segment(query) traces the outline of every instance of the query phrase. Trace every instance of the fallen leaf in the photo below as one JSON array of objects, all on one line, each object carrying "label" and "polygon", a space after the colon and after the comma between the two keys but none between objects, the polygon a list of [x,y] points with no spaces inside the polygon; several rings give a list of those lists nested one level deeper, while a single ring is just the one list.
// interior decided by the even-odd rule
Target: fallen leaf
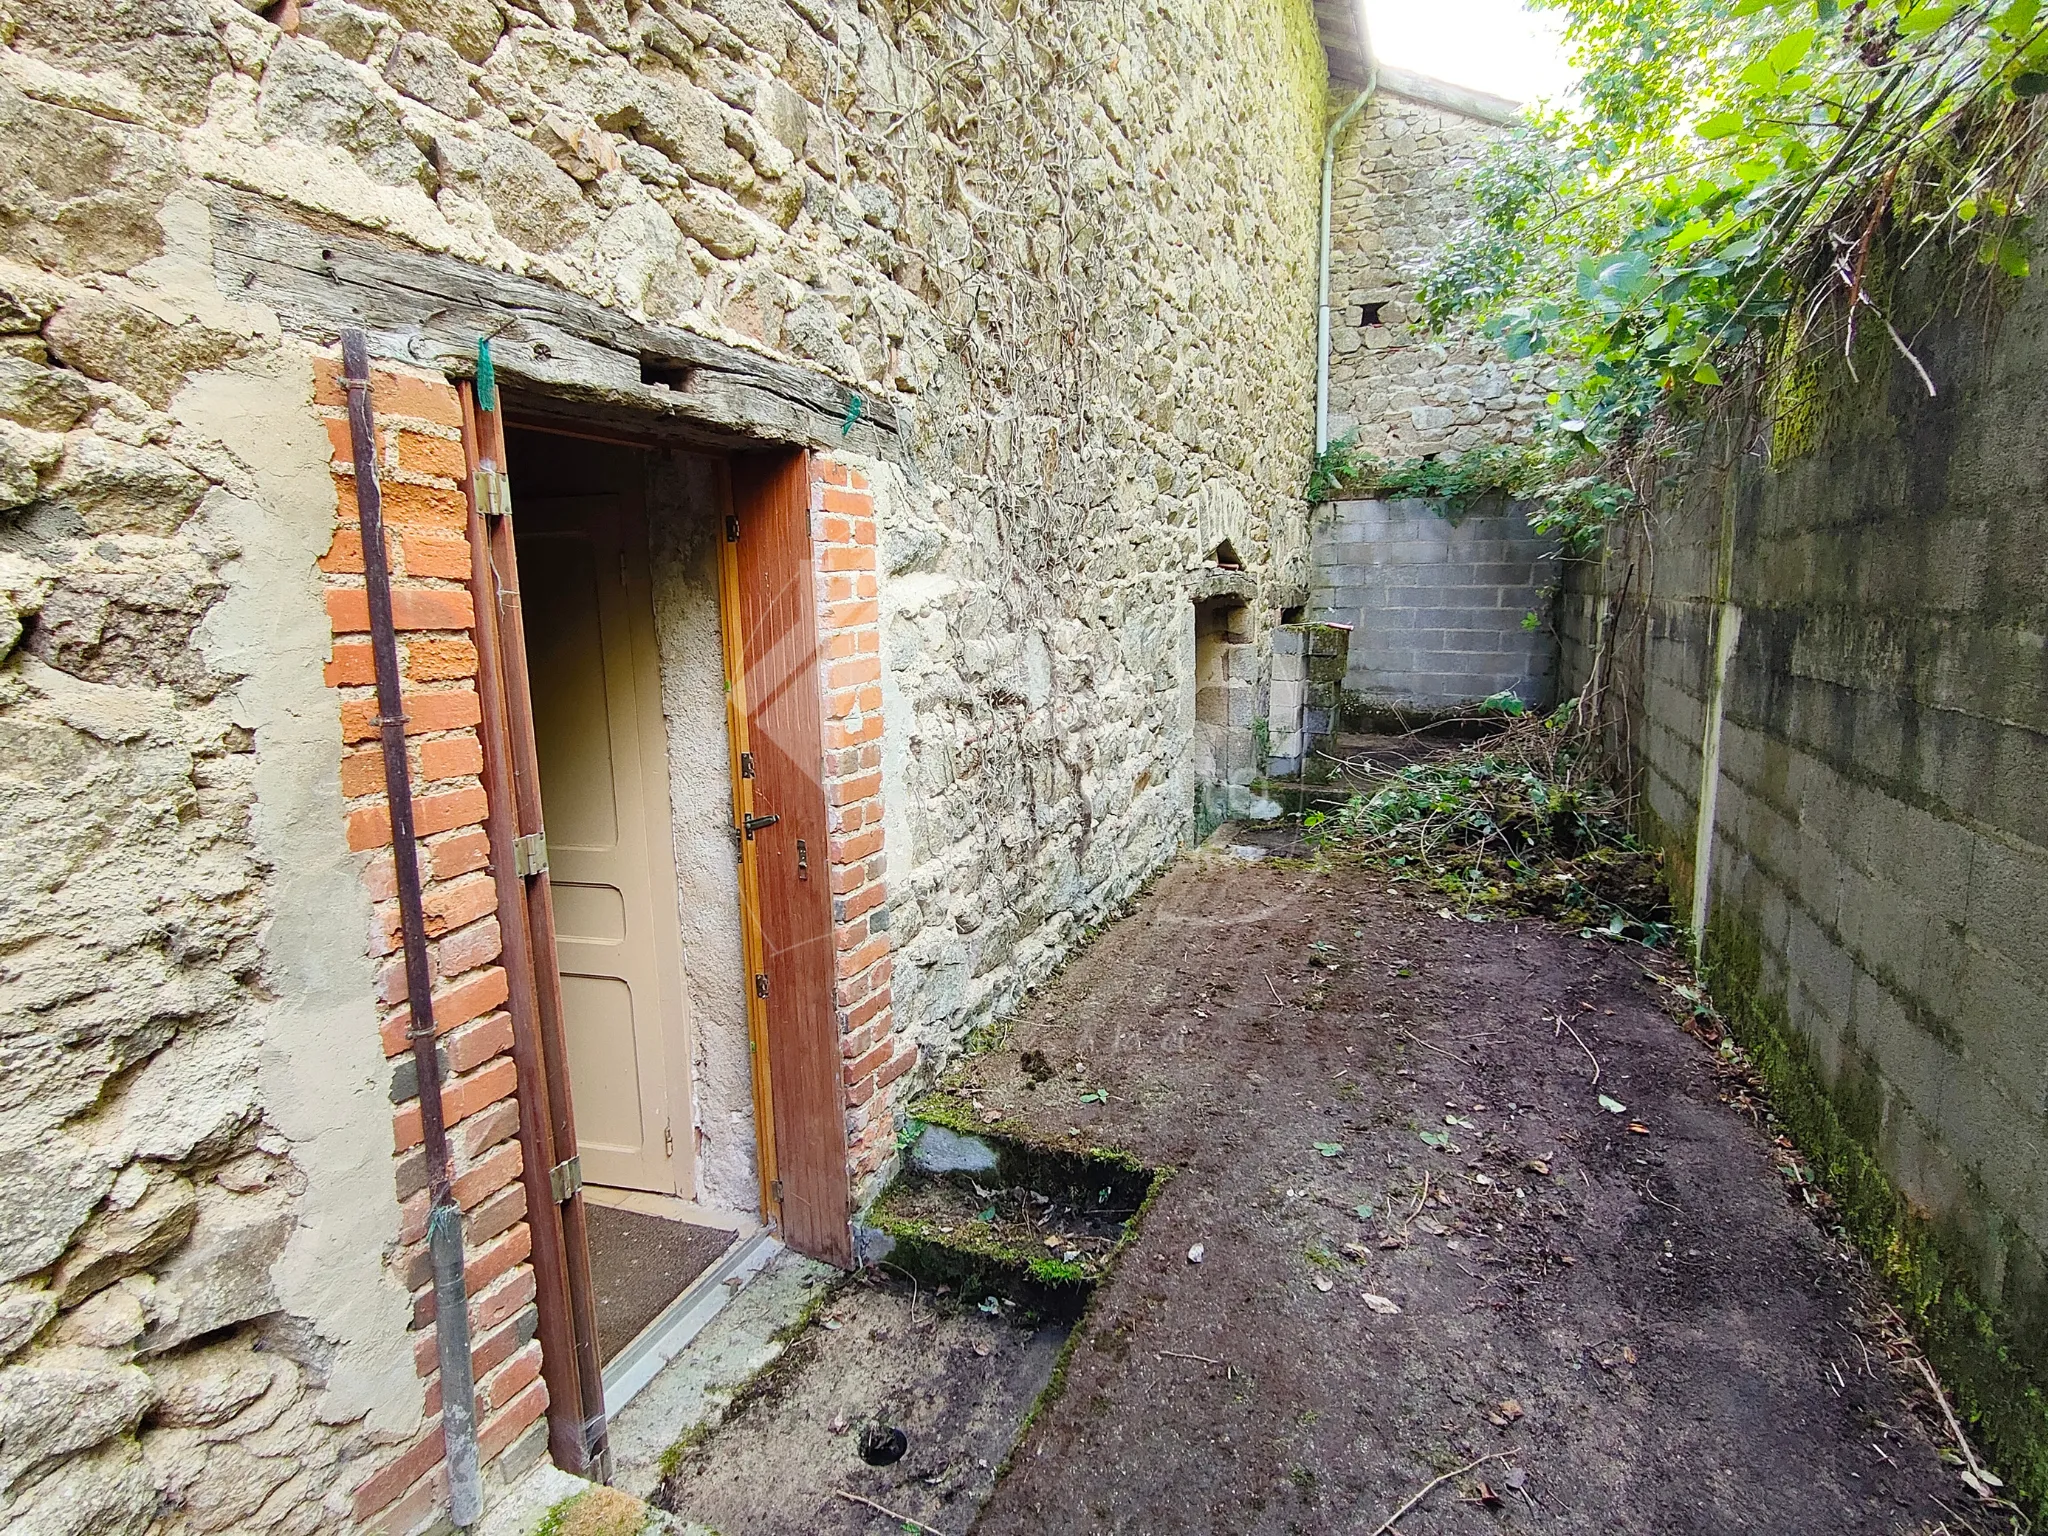
[{"label": "fallen leaf", "polygon": [[1532,1159],[1525,1164],[1526,1169],[1531,1172],[1543,1175],[1547,1175],[1550,1171],[1549,1163],[1541,1159]]},{"label": "fallen leaf", "polygon": [[1632,1134],[1646,1135],[1650,1134],[1650,1129],[1644,1124],[1639,1121],[1631,1121],[1627,1128]]},{"label": "fallen leaf", "polygon": [[1517,1399],[1509,1398],[1502,1401],[1499,1406],[1499,1410],[1502,1416],[1510,1421],[1520,1420],[1524,1415],[1524,1409]]},{"label": "fallen leaf", "polygon": [[1415,1224],[1429,1235],[1441,1237],[1447,1235],[1450,1229],[1444,1224],[1428,1216],[1417,1217]]},{"label": "fallen leaf", "polygon": [[1064,1244],[1065,1240],[1063,1236],[1057,1235],[1053,1235],[1043,1238],[1043,1245],[1049,1249],[1060,1249]]},{"label": "fallen leaf", "polygon": [[1612,1114],[1622,1114],[1626,1112],[1626,1105],[1602,1093],[1598,1098],[1599,1107]]},{"label": "fallen leaf", "polygon": [[1313,1144],[1313,1149],[1326,1158],[1333,1158],[1339,1155],[1343,1150],[1342,1144],[1331,1142],[1318,1142]]},{"label": "fallen leaf", "polygon": [[1401,1314],[1402,1310],[1399,1304],[1384,1296],[1368,1292],[1362,1294],[1362,1299],[1366,1306],[1376,1314],[1392,1316]]},{"label": "fallen leaf", "polygon": [[1367,1204],[1360,1204],[1355,1209],[1360,1220],[1369,1221],[1373,1218],[1373,1207]]},{"label": "fallen leaf", "polygon": [[1200,1264],[1204,1259],[1204,1245],[1198,1242],[1190,1247],[1187,1252],[1187,1259],[1189,1263]]},{"label": "fallen leaf", "polygon": [[1401,1249],[1408,1246],[1407,1240],[1398,1234],[1388,1236],[1382,1239],[1377,1245],[1378,1249],[1385,1250]]}]

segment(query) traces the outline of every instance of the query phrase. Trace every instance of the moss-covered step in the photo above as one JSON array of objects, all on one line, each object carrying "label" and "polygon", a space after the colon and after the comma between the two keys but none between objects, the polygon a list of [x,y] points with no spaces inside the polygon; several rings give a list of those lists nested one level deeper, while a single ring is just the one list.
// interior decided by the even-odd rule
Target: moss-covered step
[{"label": "moss-covered step", "polygon": [[902,1172],[871,1208],[862,1242],[865,1257],[973,1304],[1069,1323],[1079,1316],[1094,1286],[1118,1257],[1164,1174],[1121,1153],[1041,1144],[965,1126],[943,1101],[916,1105]]}]

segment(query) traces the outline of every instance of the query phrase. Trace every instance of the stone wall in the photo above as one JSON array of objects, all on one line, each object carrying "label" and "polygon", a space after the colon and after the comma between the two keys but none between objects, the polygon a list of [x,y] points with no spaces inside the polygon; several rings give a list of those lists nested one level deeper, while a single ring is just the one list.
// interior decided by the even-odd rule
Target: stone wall
[{"label": "stone wall", "polygon": [[1333,440],[1355,431],[1358,448],[1386,460],[1459,452],[1487,443],[1527,441],[1543,412],[1552,381],[1548,370],[1535,361],[1509,362],[1496,345],[1460,326],[1433,334],[1425,307],[1416,298],[1416,281],[1448,239],[1472,218],[1471,196],[1461,183],[1490,138],[1505,131],[1499,124],[1382,87],[1340,141],[1336,158],[1332,218],[1330,432]]},{"label": "stone wall", "polygon": [[[1642,792],[1646,826],[1667,850],[1680,911],[1700,893],[1710,901],[1706,956],[1717,994],[1767,1073],[1781,1114],[1816,1160],[1845,1220],[1871,1250],[2013,1482],[2036,1501],[2048,1495],[2048,1348],[2048,972],[2040,916],[2048,906],[2048,564],[2048,474],[2037,444],[2048,396],[2048,288],[2032,279],[1960,316],[1915,292],[1891,310],[1941,392],[1934,399],[1879,327],[1860,339],[1856,384],[1836,359],[1795,377],[1766,423],[1713,441],[1666,483],[1648,531],[1618,536],[1604,566],[1581,569],[1567,611],[1571,687],[1581,687],[1596,650]],[[1702,785],[1713,789],[1708,881],[1695,886]],[[1932,272],[1925,285],[1983,283],[1981,277]]]},{"label": "stone wall", "polygon": [[[841,494],[874,503],[874,541],[827,539],[875,589],[833,626],[852,647],[834,795],[886,840],[832,851],[842,930],[865,929],[841,963],[848,1040],[895,1026],[934,1056],[1004,1009],[1185,839],[1193,816],[1192,583],[1228,540],[1263,618],[1305,597],[1317,155],[1325,89],[1309,7],[1293,0],[935,7],[786,0],[289,1],[260,15],[234,0],[12,0],[0,17],[0,708],[0,825],[16,876],[0,906],[0,1522],[22,1532],[415,1529],[437,1519],[432,1385],[424,1381],[407,1137],[380,1023],[395,1005],[368,772],[321,677],[357,691],[347,612],[328,612],[325,584],[349,585],[310,340],[214,277],[215,193],[241,188],[300,218],[547,281],[641,319],[669,321],[821,371],[909,424],[902,457],[847,463]],[[491,1180],[475,1278],[493,1450],[539,1454],[516,1191],[489,999],[478,990],[456,1072],[477,1091],[457,1133]],[[397,537],[447,535],[457,468],[443,415],[389,442]],[[415,681],[443,704],[465,692],[454,540],[428,558]],[[417,713],[423,796],[452,795],[435,837],[474,840],[472,718]],[[886,1157],[892,1098],[917,1056],[892,1040],[848,1062],[849,1128],[864,1168]],[[449,988],[481,988],[495,968],[486,912],[451,905],[437,940]],[[451,901],[475,880],[437,868]]]},{"label": "stone wall", "polygon": [[1431,711],[1459,707],[1509,690],[1533,707],[1545,707],[1554,699],[1557,645],[1550,618],[1559,577],[1555,543],[1531,530],[1523,506],[1489,500],[1453,518],[1431,501],[1342,500],[1316,508],[1312,524],[1311,619],[1352,627],[1344,687],[1361,704]]}]

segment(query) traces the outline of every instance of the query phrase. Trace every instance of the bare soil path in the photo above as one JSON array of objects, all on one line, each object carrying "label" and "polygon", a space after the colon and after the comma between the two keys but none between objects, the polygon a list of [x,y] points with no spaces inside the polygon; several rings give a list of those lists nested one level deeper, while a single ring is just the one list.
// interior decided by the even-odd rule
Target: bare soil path
[{"label": "bare soil path", "polygon": [[1407,1536],[1512,1531],[1727,1533],[1967,1532],[1968,1497],[1916,1413],[1912,1385],[1884,1353],[1866,1267],[1790,1196],[1769,1135],[1723,1101],[1728,1074],[1666,1011],[1646,951],[1530,922],[1467,923],[1393,893],[1373,871],[1252,863],[1209,851],[1176,867],[1033,1002],[1002,1050],[966,1061],[950,1083],[1007,1131],[1120,1147],[1178,1170],[1086,1317],[1061,1390],[1040,1409],[974,1528],[984,1536],[1114,1532],[1372,1533],[1411,1494],[1442,1474],[1481,1463],[1433,1490],[1396,1528]]}]

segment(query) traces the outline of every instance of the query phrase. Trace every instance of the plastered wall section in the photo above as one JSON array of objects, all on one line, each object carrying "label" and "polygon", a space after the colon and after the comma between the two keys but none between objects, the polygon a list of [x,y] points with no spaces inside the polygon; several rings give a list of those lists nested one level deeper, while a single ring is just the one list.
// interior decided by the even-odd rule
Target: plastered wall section
[{"label": "plastered wall section", "polygon": [[719,597],[718,544],[723,531],[723,472],[714,459],[684,453],[650,453],[649,538],[663,713],[666,721],[671,826],[678,883],[677,905],[691,1032],[691,1098],[697,1142],[695,1199],[717,1209],[759,1214],[760,1194],[736,855]]},{"label": "plastered wall section", "polygon": [[1543,415],[1554,379],[1536,360],[1510,362],[1493,342],[1456,323],[1437,333],[1417,295],[1417,282],[1445,246],[1475,215],[1464,181],[1488,141],[1507,129],[1382,89],[1363,110],[1339,143],[1333,182],[1331,299],[1330,426],[1333,439],[1355,431],[1358,448],[1386,460],[1464,451],[1483,444],[1527,441]]},{"label": "plastered wall section", "polygon": [[1555,543],[1531,530],[1524,507],[1494,500],[1453,516],[1427,501],[1363,499],[1318,506],[1312,525],[1311,620],[1351,626],[1344,687],[1356,702],[1426,710],[1453,708],[1509,691],[1537,709],[1552,703],[1556,690],[1557,637],[1551,623],[1554,590],[1562,578]]},{"label": "plastered wall section", "polygon": [[[1741,1001],[1786,1024],[1806,1046],[1838,1120],[1902,1195],[1912,1230],[1932,1236],[2023,1378],[2048,1388],[2048,1268],[2048,970],[2040,935],[2048,888],[2048,579],[2038,554],[2048,533],[2048,477],[2034,443],[2047,396],[2048,304],[2033,280],[1963,318],[1913,292],[1896,311],[1941,392],[1935,399],[1881,337],[1858,351],[1859,386],[1832,369],[1750,435],[1710,443],[1661,500],[1652,528],[1655,562],[1633,580],[1652,597],[1609,614],[1651,827],[1671,852],[1673,891],[1689,895],[1726,508],[1734,528],[1727,590],[1741,622],[1727,677],[1714,832],[1708,953]],[[1627,569],[1618,551],[1577,574],[1570,667],[1582,679]],[[1998,1391],[1979,1356],[1950,1358],[1964,1395]],[[2045,1427],[2036,1418],[2011,1453],[2032,1455]],[[2016,1420],[2006,1410],[1991,1433],[2012,1435]]]}]

